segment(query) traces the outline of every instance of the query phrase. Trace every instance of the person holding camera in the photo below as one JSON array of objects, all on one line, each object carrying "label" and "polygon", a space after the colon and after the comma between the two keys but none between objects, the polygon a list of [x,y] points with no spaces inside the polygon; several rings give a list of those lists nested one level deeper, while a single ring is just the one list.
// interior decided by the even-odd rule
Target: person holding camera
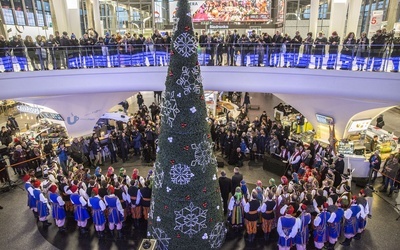
[{"label": "person holding camera", "polygon": [[380,71],[380,69],[382,62],[382,55],[383,55],[382,51],[384,48],[386,40],[382,33],[382,30],[377,30],[375,35],[371,38],[369,61],[368,59],[366,71],[368,71],[371,67],[373,61],[372,71],[376,72]]}]

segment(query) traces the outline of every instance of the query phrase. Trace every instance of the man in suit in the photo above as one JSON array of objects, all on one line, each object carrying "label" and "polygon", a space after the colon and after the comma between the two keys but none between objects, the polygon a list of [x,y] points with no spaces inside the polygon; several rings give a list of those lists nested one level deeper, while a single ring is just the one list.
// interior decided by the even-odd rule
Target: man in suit
[{"label": "man in suit", "polygon": [[234,195],[236,187],[240,187],[240,183],[243,179],[243,175],[239,173],[239,169],[240,168],[236,167],[234,169],[234,175],[232,177],[232,188],[231,192],[233,196]]},{"label": "man in suit", "polygon": [[232,181],[230,178],[226,177],[226,173],[223,169],[220,174],[222,175],[219,177],[219,181],[221,196],[223,201],[224,215],[226,215],[228,211],[228,204],[229,194],[232,190]]}]

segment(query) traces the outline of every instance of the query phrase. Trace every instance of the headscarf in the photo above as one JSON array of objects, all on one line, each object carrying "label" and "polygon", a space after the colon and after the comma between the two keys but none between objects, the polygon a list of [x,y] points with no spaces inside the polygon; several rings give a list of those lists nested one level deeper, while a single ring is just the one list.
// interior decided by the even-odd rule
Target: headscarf
[{"label": "headscarf", "polygon": [[238,201],[242,199],[243,198],[242,189],[240,187],[236,187],[234,196],[237,201],[238,199]]},{"label": "headscarf", "polygon": [[96,177],[101,176],[101,172],[100,174],[101,169],[98,165],[95,170],[95,175],[98,176]]}]

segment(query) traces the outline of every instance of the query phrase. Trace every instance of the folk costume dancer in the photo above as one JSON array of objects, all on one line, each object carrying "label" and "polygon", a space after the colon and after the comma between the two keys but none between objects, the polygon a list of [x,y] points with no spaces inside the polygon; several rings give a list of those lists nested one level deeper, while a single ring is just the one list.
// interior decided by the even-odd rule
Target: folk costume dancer
[{"label": "folk costume dancer", "polygon": [[152,190],[148,187],[150,183],[150,181],[146,181],[144,184],[144,187],[139,190],[138,193],[137,198],[136,205],[140,205],[142,208],[142,215],[145,221],[149,220],[148,219],[150,208],[151,196]]},{"label": "folk costume dancer", "polygon": [[344,215],[344,210],[339,206],[341,206],[340,201],[338,203],[339,207],[336,205],[329,205],[327,210],[331,213],[330,217],[327,222],[328,222],[328,239],[329,241],[327,250],[333,250],[338,239],[341,233],[341,222]]},{"label": "folk costume dancer", "polygon": [[239,227],[242,227],[244,222],[244,212],[243,208],[246,203],[242,193],[242,191],[240,187],[236,187],[234,195],[232,196],[228,205],[229,214],[228,219],[232,227],[237,232]]},{"label": "folk costume dancer", "polygon": [[298,231],[299,227],[298,223],[295,217],[291,216],[294,212],[294,208],[291,206],[284,205],[281,210],[281,213],[286,214],[278,219],[277,229],[279,237],[278,242],[278,244],[279,250],[290,250],[291,247],[293,243],[294,238],[296,235]]},{"label": "folk costume dancer", "polygon": [[275,225],[274,221],[275,217],[274,211],[276,207],[276,202],[277,201],[273,200],[273,195],[274,196],[272,192],[269,192],[267,196],[267,200],[262,204],[260,212],[261,212],[262,218],[262,229],[264,233],[264,237],[265,241],[268,241],[269,239],[270,234]]},{"label": "folk costume dancer", "polygon": [[104,197],[105,203],[108,208],[108,216],[109,228],[111,232],[112,236],[114,236],[114,231],[115,227],[116,227],[118,234],[118,238],[121,239],[123,238],[122,231],[122,223],[124,220],[124,210],[119,199],[114,193],[114,187],[109,185],[108,189],[108,193],[109,194]]},{"label": "folk costume dancer", "polygon": [[128,189],[128,193],[130,197],[131,214],[133,221],[133,227],[138,229],[140,220],[142,218],[141,211],[141,207],[140,205],[136,205],[138,191],[139,191],[138,185],[139,187],[139,181],[137,180],[131,180],[131,185]]},{"label": "folk costume dancer", "polygon": [[248,236],[247,240],[250,242],[253,242],[255,238],[257,231],[257,222],[259,218],[260,204],[260,203],[257,199],[258,193],[257,195],[257,191],[253,191],[251,196],[251,200],[244,205],[245,219],[245,223]]},{"label": "folk costume dancer", "polygon": [[38,220],[37,209],[36,205],[36,201],[34,197],[33,190],[34,190],[33,187],[32,180],[31,176],[27,174],[23,178],[24,183],[25,181],[24,187],[27,192],[27,205],[29,208],[33,213],[36,219]]},{"label": "folk costume dancer", "polygon": [[77,222],[78,227],[81,235],[88,233],[88,230],[86,229],[87,223],[87,221],[90,217],[86,207],[87,203],[85,199],[77,193],[78,189],[77,185],[73,185],[69,188],[72,193],[70,196],[71,203],[74,205],[74,217]]},{"label": "folk costume dancer", "polygon": [[39,220],[43,223],[43,227],[46,228],[52,224],[48,222],[47,217],[50,214],[49,211],[50,210],[47,198],[45,197],[40,189],[40,184],[42,183],[38,180],[35,180],[33,184],[34,187],[33,194],[36,201],[37,212]]},{"label": "folk costume dancer", "polygon": [[353,197],[351,204],[349,208],[345,210],[344,215],[345,220],[344,221],[344,235],[346,239],[341,244],[344,246],[349,246],[353,237],[358,233],[358,217],[360,216],[361,210],[360,206],[356,204],[356,197]]},{"label": "folk costume dancer", "polygon": [[318,214],[313,223],[315,227],[314,234],[314,242],[315,248],[319,249],[323,248],[328,239],[328,235],[327,222],[330,217],[330,212],[327,211],[328,205],[327,203],[324,203],[322,211]]},{"label": "folk costume dancer", "polygon": [[106,210],[106,206],[104,202],[98,194],[98,188],[93,188],[92,191],[92,196],[88,201],[88,206],[92,208],[92,213],[93,223],[98,236],[100,239],[104,238],[104,233],[106,221],[104,211]]},{"label": "folk costume dancer", "polygon": [[362,233],[365,229],[367,222],[367,217],[369,213],[369,206],[367,201],[364,196],[360,193],[360,195],[356,200],[356,201],[360,208],[361,209],[360,214],[361,215],[357,218],[358,228],[357,233],[354,238],[356,240],[357,240],[361,239],[361,235]]},{"label": "folk costume dancer", "polygon": [[57,185],[53,184],[48,188],[49,194],[49,199],[51,204],[52,212],[52,216],[60,232],[62,232],[66,231],[65,222],[66,215],[64,207],[65,203],[62,198],[58,193],[57,190],[58,190]]},{"label": "folk costume dancer", "polygon": [[311,214],[307,212],[307,206],[303,204],[301,207],[301,213],[297,219],[297,222],[299,226],[299,230],[295,237],[294,242],[296,245],[296,249],[299,250],[305,250],[309,237],[309,225],[311,222]]}]

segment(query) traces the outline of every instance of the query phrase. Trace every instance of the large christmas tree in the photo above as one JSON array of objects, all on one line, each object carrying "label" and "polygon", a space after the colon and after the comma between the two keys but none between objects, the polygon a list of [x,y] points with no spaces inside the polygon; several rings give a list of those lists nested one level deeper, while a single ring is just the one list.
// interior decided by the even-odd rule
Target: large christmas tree
[{"label": "large christmas tree", "polygon": [[162,104],[162,115],[161,132],[158,140],[157,157],[155,165],[155,172],[148,228],[148,236],[158,240],[158,249],[202,249],[219,249],[225,240],[226,230],[224,223],[223,210],[217,176],[217,162],[212,150],[213,146],[210,137],[210,129],[206,120],[207,114],[197,52],[197,42],[194,34],[189,4],[187,0],[179,0],[170,53],[171,57]]}]

